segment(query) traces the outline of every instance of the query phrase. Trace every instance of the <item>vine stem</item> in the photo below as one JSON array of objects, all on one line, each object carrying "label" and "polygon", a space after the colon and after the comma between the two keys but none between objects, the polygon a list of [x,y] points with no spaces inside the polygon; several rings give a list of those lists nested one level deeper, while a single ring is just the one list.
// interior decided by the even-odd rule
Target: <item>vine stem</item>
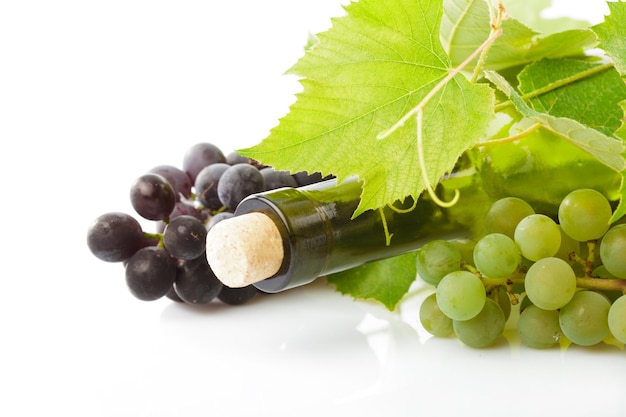
[{"label": "vine stem", "polygon": [[[545,86],[522,95],[521,97],[525,100],[529,100],[567,85],[584,79],[605,71],[613,67],[614,63],[605,63],[562,79],[548,84]],[[512,105],[512,101],[508,100],[495,106],[493,111],[498,112]]]},{"label": "vine stem", "polygon": [[386,245],[386,246],[390,246],[391,240],[393,233],[390,233],[389,230],[386,218],[384,211],[382,207],[378,208],[381,219],[385,235]]},{"label": "vine stem", "polygon": [[[494,18],[493,13],[493,9],[490,4],[489,10],[491,17],[491,33],[492,35],[501,28],[502,22],[508,18],[508,14],[501,1],[498,1],[498,13]],[[480,76],[493,42],[489,44],[481,51],[480,56],[477,62],[472,75],[471,82],[476,82]]]},{"label": "vine stem", "polygon": [[432,88],[415,107],[408,112],[397,122],[392,127],[378,135],[377,139],[383,140],[405,124],[411,117],[416,116],[417,132],[417,147],[419,163],[424,184],[429,195],[434,202],[442,207],[450,207],[457,203],[460,196],[459,189],[455,190],[455,194],[452,200],[448,202],[444,202],[436,195],[426,171],[426,167],[423,149],[423,112],[425,107],[432,98],[441,90],[469,64],[476,58],[502,34],[501,28],[495,28],[488,39],[459,65],[453,69]]},{"label": "vine stem", "polygon": [[490,140],[476,144],[475,147],[481,147],[495,145],[500,145],[506,143],[512,142],[523,138],[531,134],[543,126],[541,123],[536,123],[531,126],[523,131],[515,135],[513,135],[503,138],[498,139]]},{"label": "vine stem", "polygon": [[[619,291],[626,294],[626,279],[612,278],[602,278],[587,276],[582,277],[576,277],[576,283],[578,288],[582,288],[599,291]],[[525,281],[525,276],[522,274],[514,274],[513,276],[504,278],[490,278],[485,276],[481,276],[481,279],[485,287],[508,286],[512,284],[523,284]]]},{"label": "vine stem", "polygon": [[156,246],[160,248],[164,248],[163,234],[161,233],[156,233],[144,232],[144,237],[148,240],[157,240],[158,242]]},{"label": "vine stem", "polygon": [[620,291],[626,295],[626,279],[622,279],[616,278],[609,279],[589,277],[576,277],[577,287],[595,290],[606,291]]},{"label": "vine stem", "polygon": [[156,233],[144,232],[144,237],[149,240],[158,239],[160,239],[164,236],[160,233]]}]

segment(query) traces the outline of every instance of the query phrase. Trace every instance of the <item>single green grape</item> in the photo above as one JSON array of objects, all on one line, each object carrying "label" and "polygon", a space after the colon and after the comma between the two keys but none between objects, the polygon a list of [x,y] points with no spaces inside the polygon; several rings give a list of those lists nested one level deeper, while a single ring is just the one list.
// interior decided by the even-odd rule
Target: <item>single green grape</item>
[{"label": "single green grape", "polygon": [[533,348],[542,349],[551,347],[557,344],[562,334],[559,322],[559,312],[555,310],[544,310],[534,305],[529,305],[523,310],[518,319],[517,326],[521,341],[526,345]]},{"label": "single green grape", "polygon": [[626,278],[626,224],[621,224],[611,228],[604,236],[600,243],[600,249],[599,249],[601,261],[608,272],[614,276],[620,278]]},{"label": "single green grape", "polygon": [[450,242],[443,240],[434,240],[425,244],[418,253],[416,266],[418,274],[425,282],[436,286],[444,276],[451,272],[460,270],[461,266],[461,254],[458,248]]},{"label": "single green grape", "polygon": [[502,285],[498,287],[497,292],[494,299],[498,304],[502,310],[507,321],[510,316],[512,307],[510,298],[508,293],[506,287]]},{"label": "single green grape", "polygon": [[532,305],[533,305],[530,299],[527,295],[528,294],[524,294],[521,298],[519,304],[520,313],[521,313],[527,308]]},{"label": "single green grape", "polygon": [[561,243],[561,233],[558,225],[548,216],[541,214],[533,214],[522,219],[517,226],[514,233],[514,239],[524,257],[532,261],[537,261],[543,258],[554,256],[559,250]]},{"label": "single green grape", "polygon": [[518,223],[524,218],[535,213],[534,209],[525,201],[516,197],[505,197],[494,202],[490,207],[484,219],[485,233],[501,233],[513,239],[515,229]]},{"label": "single green grape", "polygon": [[608,325],[611,333],[615,338],[621,342],[626,344],[626,295],[623,295],[614,301],[609,310],[608,317]]},{"label": "single green grape", "polygon": [[525,281],[525,288],[527,296],[534,305],[546,310],[556,310],[566,305],[573,297],[577,286],[575,273],[569,264],[560,258],[548,257],[535,262],[527,271]]},{"label": "single green grape", "polygon": [[577,292],[569,303],[562,308],[559,313],[559,321],[562,332],[569,340],[578,345],[585,346],[590,346],[599,343],[609,335],[608,316],[611,305],[607,298],[603,295],[597,292],[588,290],[583,290]]},{"label": "single green grape", "polygon": [[559,248],[557,252],[554,256],[562,259],[570,263],[574,262],[569,258],[572,253],[580,254],[581,243],[568,235],[563,231],[562,227],[558,226],[561,233],[561,243]]},{"label": "single green grape", "polygon": [[445,315],[454,320],[467,320],[477,315],[481,310],[485,304],[486,296],[485,288],[480,278],[468,271],[456,271],[446,275],[439,283],[436,290],[436,300],[439,307]]},{"label": "single green grape", "polygon": [[473,240],[461,238],[459,239],[454,239],[449,242],[454,245],[460,252],[462,261],[470,265],[473,265],[473,252],[476,242]]},{"label": "single green grape", "polygon": [[470,319],[462,321],[460,320],[453,320],[454,333],[461,342],[468,346],[475,348],[485,348],[493,345],[502,334],[504,329],[506,320],[503,312],[499,305],[493,300],[488,298],[480,312],[475,316]]},{"label": "single green grape", "polygon": [[503,278],[513,274],[520,264],[521,260],[521,256],[520,251],[515,242],[509,237],[503,234],[497,233],[493,233],[485,236],[478,241],[475,246],[473,252],[474,264],[479,271],[484,275],[493,278]]},{"label": "single green grape", "polygon": [[425,298],[420,307],[419,316],[420,322],[426,331],[437,337],[447,337],[453,335],[453,329],[452,320],[441,311],[436,300],[436,294],[434,293]]},{"label": "single green grape", "polygon": [[608,200],[604,195],[597,191],[592,189],[578,189],[568,194],[562,201],[558,209],[558,216],[559,222],[565,233],[574,239],[581,242],[598,239],[604,235],[608,230],[612,213],[612,209]]}]

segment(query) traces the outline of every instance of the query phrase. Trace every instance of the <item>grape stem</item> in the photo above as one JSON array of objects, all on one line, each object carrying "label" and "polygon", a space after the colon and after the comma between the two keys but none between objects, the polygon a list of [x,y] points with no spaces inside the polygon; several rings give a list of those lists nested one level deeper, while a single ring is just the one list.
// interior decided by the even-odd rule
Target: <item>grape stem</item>
[{"label": "grape stem", "polygon": [[542,123],[536,123],[531,126],[520,133],[503,138],[490,140],[478,143],[474,147],[481,147],[495,145],[499,145],[516,141],[521,139],[533,133],[537,130],[542,127]]},{"label": "grape stem", "polygon": [[577,277],[576,279],[578,287],[588,289],[604,291],[619,291],[626,294],[626,279],[612,278],[613,279],[598,278],[586,276],[587,277]]},{"label": "grape stem", "polygon": [[[498,1],[498,12],[494,17],[494,9],[490,6],[489,8],[491,24],[491,31],[490,35],[492,36],[501,30],[502,22],[508,18],[508,13],[504,7],[502,1]],[[487,59],[488,54],[494,42],[491,42],[483,48],[481,52],[475,67],[471,78],[471,82],[476,82],[479,78],[483,71],[484,65]]]},{"label": "grape stem", "polygon": [[154,233],[144,232],[144,237],[148,240],[158,240],[158,242],[157,247],[164,248],[163,238],[163,234],[159,233]]},{"label": "grape stem", "polygon": [[394,233],[390,233],[389,230],[385,214],[384,213],[383,209],[382,207],[378,209],[380,214],[383,227],[385,235],[386,245],[387,246],[389,246],[391,242],[391,239]]},{"label": "grape stem", "polygon": [[[626,279],[612,278],[601,278],[593,276],[593,271],[596,261],[596,257],[597,241],[592,240],[587,242],[588,250],[588,255],[586,260],[573,252],[569,255],[570,260],[574,261],[582,265],[585,275],[585,277],[576,277],[577,287],[587,289],[599,291],[618,291],[626,294]],[[468,264],[463,263],[462,267],[475,274],[481,279],[486,289],[487,293],[500,286],[505,286],[510,297],[514,296],[512,288],[513,284],[523,284],[525,281],[525,270],[519,269],[510,276],[503,278],[491,278],[482,274],[474,267]]]},{"label": "grape stem", "polygon": [[588,254],[587,259],[584,259],[574,252],[569,254],[569,259],[576,262],[582,266],[586,277],[592,277],[594,267],[596,259],[596,253],[597,241],[593,240],[587,242]]}]

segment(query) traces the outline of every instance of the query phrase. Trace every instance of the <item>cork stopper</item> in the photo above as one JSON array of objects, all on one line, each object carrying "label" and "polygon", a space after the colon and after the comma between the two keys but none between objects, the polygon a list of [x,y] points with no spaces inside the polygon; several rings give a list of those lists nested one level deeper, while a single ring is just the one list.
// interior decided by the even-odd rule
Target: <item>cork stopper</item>
[{"label": "cork stopper", "polygon": [[278,272],[283,262],[284,256],[282,237],[279,230],[271,219],[263,213],[251,212],[240,216],[236,216],[218,223],[209,230],[206,243],[208,263],[219,280],[228,287],[237,288],[244,287],[271,277]]}]

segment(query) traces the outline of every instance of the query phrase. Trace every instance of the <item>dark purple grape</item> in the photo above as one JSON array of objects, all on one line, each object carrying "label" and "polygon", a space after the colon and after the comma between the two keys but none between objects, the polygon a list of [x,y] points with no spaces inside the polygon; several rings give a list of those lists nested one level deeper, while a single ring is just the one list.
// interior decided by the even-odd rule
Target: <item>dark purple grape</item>
[{"label": "dark purple grape", "polygon": [[187,150],[183,159],[183,171],[187,174],[190,179],[192,184],[195,183],[197,175],[204,167],[216,163],[225,163],[226,159],[221,150],[216,146],[210,143],[197,143]]},{"label": "dark purple grape", "polygon": [[166,297],[172,301],[178,302],[180,303],[184,303],[184,300],[180,298],[176,292],[174,287],[172,286],[169,291],[165,294],[165,298]]},{"label": "dark purple grape", "polygon": [[131,257],[134,253],[146,245],[146,240],[140,224],[135,218],[125,213],[115,212],[110,212],[102,215],[95,219],[89,227],[87,234],[87,244],[91,252],[98,258],[104,261],[111,262],[121,262],[126,260]]},{"label": "dark purple grape", "polygon": [[165,248],[173,257],[184,260],[188,260],[197,258],[205,253],[207,231],[203,222],[192,216],[183,215],[175,218],[166,226],[163,235],[163,242]]},{"label": "dark purple grape", "polygon": [[240,164],[238,163],[250,164],[250,159],[236,152],[232,152],[228,154],[227,154],[225,158],[226,158],[226,163],[230,165]]},{"label": "dark purple grape", "polygon": [[228,287],[224,285],[221,290],[217,296],[219,300],[226,304],[233,305],[240,305],[246,303],[257,295],[258,289],[252,285],[240,288],[234,288]]},{"label": "dark purple grape", "polygon": [[131,293],[137,298],[144,301],[153,301],[165,296],[172,287],[176,277],[176,262],[164,249],[152,246],[141,249],[134,254],[128,261],[125,272],[126,282]]},{"label": "dark purple grape", "polygon": [[218,196],[223,205],[230,211],[234,211],[239,203],[246,197],[252,194],[265,191],[265,182],[263,177],[258,169],[250,165],[244,164],[237,164],[232,166],[223,173],[218,184]]},{"label": "dark purple grape", "polygon": [[266,166],[258,161],[241,155],[236,152],[230,152],[226,157],[226,161],[229,165],[233,165],[241,163],[248,164],[253,166],[259,169],[265,168]]},{"label": "dark purple grape", "polygon": [[321,182],[323,178],[320,172],[316,172],[309,174],[305,171],[302,171],[294,174],[293,175],[298,185],[298,186],[302,186],[309,185],[314,183]]},{"label": "dark purple grape", "polygon": [[198,258],[181,262],[178,267],[174,287],[177,295],[185,302],[189,304],[204,304],[208,303],[216,297],[220,292],[223,286],[222,282],[215,276],[208,263],[205,256],[200,256]]},{"label": "dark purple grape", "polygon": [[[205,215],[195,207],[182,201],[180,201],[175,204],[174,208],[170,214],[169,218],[170,222],[173,219],[182,215],[189,215],[195,217],[200,220],[204,222],[205,218]],[[157,223],[157,232],[162,233],[165,228],[165,224],[162,220]]]},{"label": "dark purple grape", "polygon": [[143,175],[135,180],[131,187],[130,194],[131,204],[138,214],[147,219],[152,220],[162,220],[168,217],[172,211],[176,202],[174,190],[164,177],[160,175],[152,173],[148,173]]},{"label": "dark purple grape", "polygon": [[234,216],[234,213],[230,212],[221,212],[217,214],[210,218],[206,225],[207,232],[209,230],[216,224],[223,220],[230,218]]},{"label": "dark purple grape", "polygon": [[297,187],[298,184],[294,177],[287,171],[276,170],[272,167],[267,167],[260,170],[260,173],[263,175],[266,187],[266,190],[272,190],[284,187]]},{"label": "dark purple grape", "polygon": [[186,198],[190,198],[192,187],[192,183],[186,173],[179,168],[169,165],[160,165],[150,170],[149,172],[163,176],[172,187],[174,189],[176,201],[180,201],[180,197],[181,195]]},{"label": "dark purple grape", "polygon": [[197,200],[207,208],[211,210],[217,210],[221,208],[222,204],[218,197],[217,189],[219,180],[222,174],[231,166],[225,163],[216,163],[203,168],[198,174],[194,186]]}]

